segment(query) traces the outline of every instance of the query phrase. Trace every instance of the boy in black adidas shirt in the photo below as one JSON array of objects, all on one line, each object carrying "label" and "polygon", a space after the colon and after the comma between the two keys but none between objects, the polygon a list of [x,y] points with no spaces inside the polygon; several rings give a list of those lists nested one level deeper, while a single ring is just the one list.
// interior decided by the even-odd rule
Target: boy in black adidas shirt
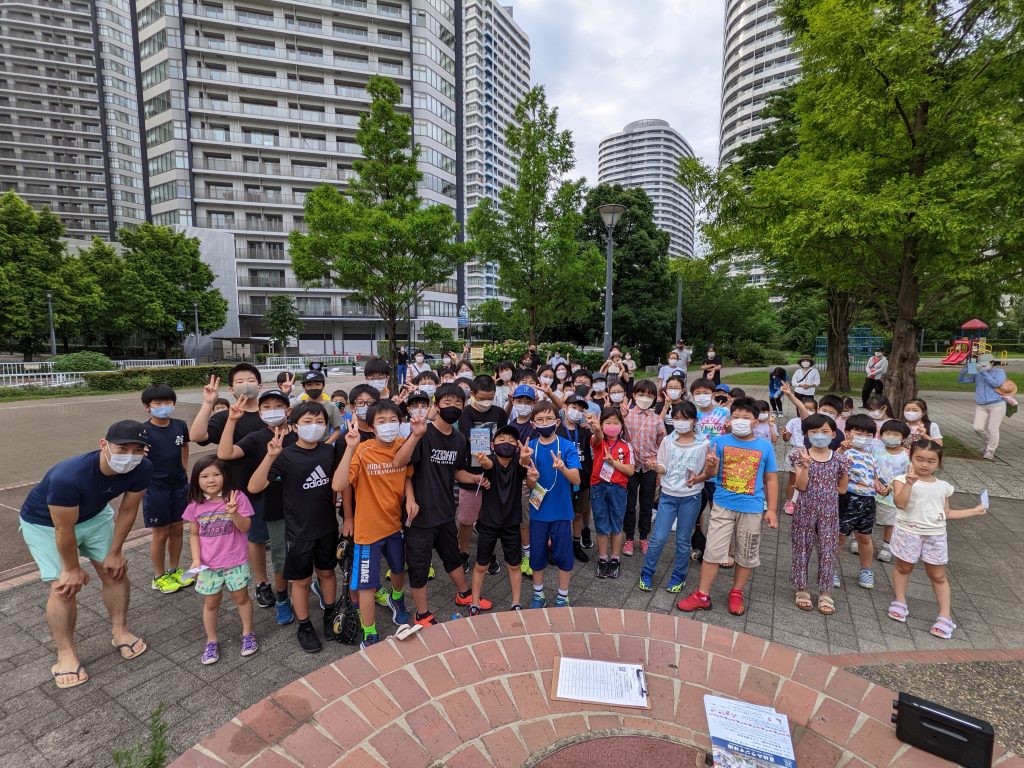
[{"label": "boy in black adidas shirt", "polygon": [[299,621],[297,636],[302,649],[311,653],[320,651],[323,647],[309,618],[309,598],[312,575],[316,572],[325,604],[323,620],[325,639],[336,639],[333,629],[337,584],[335,568],[339,527],[331,478],[342,457],[344,446],[321,443],[328,424],[326,409],[321,403],[305,402],[293,409],[292,418],[297,438],[295,443],[287,448],[283,446],[284,431],[279,429],[267,447],[267,455],[253,473],[247,489],[253,493],[263,492],[271,482],[281,482],[284,511],[286,548],[284,576],[290,583],[293,610]]},{"label": "boy in black adidas shirt", "polygon": [[573,393],[565,397],[562,422],[555,433],[572,442],[578,451],[582,466],[580,477],[580,483],[572,487],[572,499],[574,511],[573,532],[573,550],[576,560],[584,563],[589,562],[589,557],[584,551],[582,533],[590,515],[590,478],[593,465],[593,449],[591,445],[592,432],[587,425],[588,406],[585,399]]}]

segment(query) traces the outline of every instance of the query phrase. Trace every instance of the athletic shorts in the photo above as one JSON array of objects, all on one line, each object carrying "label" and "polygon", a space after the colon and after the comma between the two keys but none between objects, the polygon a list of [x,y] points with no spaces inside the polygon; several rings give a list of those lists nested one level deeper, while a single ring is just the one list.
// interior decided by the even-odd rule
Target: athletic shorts
[{"label": "athletic shorts", "polygon": [[573,503],[574,515],[585,523],[589,519],[591,511],[590,485],[581,488],[573,494]]},{"label": "athletic shorts", "polygon": [[283,576],[288,581],[300,581],[313,576],[314,569],[324,571],[333,570],[337,564],[336,555],[338,536],[337,531],[331,531],[314,540],[286,541],[286,551]]},{"label": "athletic shorts", "polygon": [[529,524],[530,538],[530,568],[536,572],[541,572],[547,567],[549,557],[547,542],[551,542],[552,559],[559,570],[572,572],[574,564],[572,525],[572,520],[545,521],[533,520]]},{"label": "athletic shorts", "polygon": [[894,526],[896,521],[897,509],[895,506],[879,502],[876,500],[876,509],[875,526]]},{"label": "athletic shorts", "polygon": [[251,499],[251,503],[254,513],[250,520],[250,527],[247,533],[247,539],[250,543],[266,545],[270,540],[268,528],[263,516],[265,504],[265,501],[262,495],[257,495]]},{"label": "athletic shorts", "polygon": [[927,564],[936,565],[945,565],[948,561],[948,546],[946,534],[934,535],[921,535],[905,531],[897,527],[894,531],[890,544],[892,554],[899,560],[909,563],[916,563],[920,560]]},{"label": "athletic shorts", "polygon": [[459,493],[457,511],[457,522],[462,525],[470,526],[478,521],[481,509],[483,489],[478,492],[460,488]]},{"label": "athletic shorts", "polygon": [[721,564],[728,562],[731,543],[734,552],[733,559],[736,565],[747,568],[757,568],[760,564],[759,550],[762,524],[762,512],[746,513],[734,511],[712,503],[703,558],[705,562]]},{"label": "athletic shorts", "polygon": [[847,501],[845,511],[840,503],[839,518],[839,531],[841,535],[848,535],[854,532],[870,535],[875,524],[876,510],[875,496],[863,496],[847,493]]},{"label": "athletic shorts", "polygon": [[142,504],[144,525],[148,528],[165,527],[173,523],[178,523],[182,521],[183,513],[188,503],[188,486],[184,485],[174,488],[161,488],[151,487],[146,490]]},{"label": "athletic shorts", "polygon": [[349,586],[351,590],[377,590],[381,584],[381,561],[383,556],[393,576],[403,574],[405,570],[403,533],[399,531],[371,544],[355,544],[353,552],[353,565]]},{"label": "athletic shorts", "polygon": [[283,574],[286,556],[286,546],[285,533],[286,525],[284,519],[272,521],[265,521],[268,531],[270,542],[270,550],[272,569],[273,573],[279,574]]},{"label": "athletic shorts", "polygon": [[[41,580],[46,581],[58,580],[62,571],[62,561],[56,546],[55,527],[32,523],[19,519],[21,533],[31,555],[38,566]],[[83,522],[76,524],[74,528],[79,554],[93,562],[102,562],[108,554],[113,536],[115,524],[115,511],[108,506],[97,515]]]},{"label": "athletic shorts", "polygon": [[234,567],[222,569],[205,569],[198,574],[194,590],[201,595],[215,595],[225,589],[232,592],[245,588],[253,581],[249,563],[244,563]]},{"label": "athletic shorts", "polygon": [[529,502],[530,492],[524,484],[521,494],[521,499],[522,517],[520,525],[521,528],[529,528],[531,507]]},{"label": "athletic shorts", "polygon": [[453,521],[430,527],[408,527],[404,531],[409,582],[410,588],[418,589],[426,586],[433,552],[437,552],[441,559],[443,570],[448,573],[463,565],[458,540],[458,531],[455,521]]},{"label": "athletic shorts", "polygon": [[501,543],[506,563],[510,566],[520,566],[522,558],[522,551],[520,529],[519,524],[497,527],[478,522],[477,527],[477,544],[476,563],[481,566],[488,566],[494,554],[497,544]]}]

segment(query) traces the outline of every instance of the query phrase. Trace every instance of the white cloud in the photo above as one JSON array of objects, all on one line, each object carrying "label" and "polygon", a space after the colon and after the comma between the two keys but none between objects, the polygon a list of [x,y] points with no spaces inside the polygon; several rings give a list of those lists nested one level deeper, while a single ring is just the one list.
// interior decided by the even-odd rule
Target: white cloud
[{"label": "white cloud", "polygon": [[697,155],[710,164],[717,163],[718,133],[724,12],[722,3],[713,0],[512,0],[515,19],[531,38],[531,81],[546,87],[549,104],[559,107],[559,126],[573,131],[576,143],[577,175],[585,175],[591,184],[597,184],[597,156],[599,140],[637,119],[656,118],[665,119],[688,140]]}]

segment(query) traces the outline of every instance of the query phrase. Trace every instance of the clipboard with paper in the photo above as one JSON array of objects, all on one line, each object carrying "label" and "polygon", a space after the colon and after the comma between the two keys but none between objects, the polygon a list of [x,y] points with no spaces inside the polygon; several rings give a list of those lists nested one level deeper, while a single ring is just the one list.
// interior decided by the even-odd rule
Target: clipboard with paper
[{"label": "clipboard with paper", "polygon": [[618,662],[562,657],[556,657],[554,661],[552,684],[550,695],[553,700],[574,701],[637,709],[651,709],[646,678],[642,665]]}]

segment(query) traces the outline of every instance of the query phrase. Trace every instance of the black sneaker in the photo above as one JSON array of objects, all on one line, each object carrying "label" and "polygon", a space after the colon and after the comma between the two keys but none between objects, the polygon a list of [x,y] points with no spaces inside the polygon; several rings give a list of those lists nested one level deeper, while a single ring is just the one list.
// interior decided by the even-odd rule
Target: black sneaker
[{"label": "black sneaker", "polygon": [[522,611],[523,609],[521,605],[517,603],[518,604],[515,604],[511,605],[510,610],[515,611]]},{"label": "black sneaker", "polygon": [[575,541],[574,539],[573,548],[574,556],[576,560],[583,563],[587,563],[590,559],[584,550],[580,541]]},{"label": "black sneaker", "polygon": [[338,635],[334,632],[334,620],[338,613],[338,607],[333,605],[327,607],[324,612],[323,619],[324,637],[325,641],[333,641],[338,639]]},{"label": "black sneaker", "polygon": [[469,612],[470,617],[476,616],[480,614],[480,608],[474,605],[470,607]]},{"label": "black sneaker", "polygon": [[618,558],[613,558],[609,561],[608,566],[607,577],[613,579],[619,578],[620,574],[620,562]]},{"label": "black sneaker", "polygon": [[472,567],[469,554],[470,553],[464,552],[460,553],[462,561],[462,565],[464,573],[469,573]]},{"label": "black sneaker", "polygon": [[267,583],[262,583],[256,585],[255,592],[255,600],[258,606],[262,608],[270,608],[276,606],[276,599],[272,587]]},{"label": "black sneaker", "polygon": [[592,537],[590,527],[583,527],[581,534],[581,544],[584,549],[590,549],[594,547],[594,543]]},{"label": "black sneaker", "polygon": [[597,578],[604,579],[608,577],[609,567],[609,561],[602,559],[598,560],[597,574]]},{"label": "black sneaker", "polygon": [[493,555],[487,569],[487,573],[490,575],[498,575],[501,571],[501,567],[496,558],[497,557]]},{"label": "black sneaker", "polygon": [[306,653],[317,653],[322,651],[323,647],[312,624],[308,620],[305,622],[301,622],[297,630],[297,638],[300,646]]}]

